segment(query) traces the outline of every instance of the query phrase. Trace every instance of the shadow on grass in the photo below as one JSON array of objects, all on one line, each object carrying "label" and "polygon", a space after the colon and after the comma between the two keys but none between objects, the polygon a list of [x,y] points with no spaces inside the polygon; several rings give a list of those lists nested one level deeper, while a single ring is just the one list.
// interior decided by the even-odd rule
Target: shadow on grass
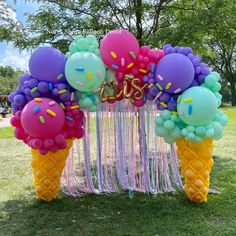
[{"label": "shadow on grass", "polygon": [[157,197],[136,193],[134,198],[130,199],[127,193],[100,195],[88,195],[77,198],[72,198],[61,194],[54,202],[46,203],[35,200],[30,195],[28,200],[23,196],[19,196],[19,200],[13,200],[5,202],[1,205],[2,210],[1,217],[0,235],[191,235],[211,235],[215,232],[216,234],[225,232],[233,230],[227,222],[226,214],[221,214],[219,210],[215,208],[219,205],[219,199],[211,194],[209,204],[195,204],[188,201],[183,193],[173,194],[164,194]]},{"label": "shadow on grass", "polygon": [[138,193],[134,193],[132,200],[127,192],[105,195],[86,195],[76,198],[69,197],[61,193],[56,200],[50,203],[41,202],[34,199],[34,195],[33,188],[25,188],[23,192],[25,195],[20,194],[14,197],[18,199],[16,199],[0,202],[1,211],[0,216],[0,235],[89,235],[234,235],[236,231],[236,219],[235,215],[236,207],[235,199],[236,185],[236,163],[235,159],[214,157],[215,163],[212,175],[212,182],[221,189],[221,194],[210,194],[208,204],[196,204],[192,203],[188,200],[183,192],[175,194],[165,194],[156,196]]}]

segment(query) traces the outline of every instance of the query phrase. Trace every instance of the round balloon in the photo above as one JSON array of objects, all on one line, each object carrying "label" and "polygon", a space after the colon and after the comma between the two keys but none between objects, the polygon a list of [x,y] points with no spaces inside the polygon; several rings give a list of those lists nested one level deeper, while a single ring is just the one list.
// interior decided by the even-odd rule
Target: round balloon
[{"label": "round balloon", "polygon": [[96,55],[94,53],[88,52],[77,52],[75,53],[69,57],[66,63],[65,70],[66,78],[70,85],[76,89],[76,90],[84,92],[91,92],[89,91],[97,92],[105,78],[105,66],[101,59]]},{"label": "round balloon", "polygon": [[65,82],[64,70],[66,61],[66,58],[62,52],[61,52],[57,49],[50,47],[42,47],[38,49],[31,55],[31,56],[29,60],[29,68],[31,75],[39,80],[41,80],[55,83],[60,82]]},{"label": "round balloon", "polygon": [[189,58],[182,54],[178,53],[173,53],[165,56],[157,63],[156,67],[155,76],[157,83],[157,84],[161,86],[163,90],[169,93],[178,93],[182,92],[190,86],[193,81],[194,77],[194,67],[192,63]]},{"label": "round balloon", "polygon": [[114,30],[105,35],[101,42],[100,49],[101,56],[105,64],[111,69],[115,71],[124,71],[132,67],[133,66],[139,51],[139,45],[137,40],[134,35],[126,30],[120,29],[118,30]]},{"label": "round balloon", "polygon": [[188,89],[181,95],[181,98],[179,104],[178,102],[177,109],[178,113],[181,120],[190,125],[203,125],[207,124],[212,121],[212,120],[217,112],[217,100],[215,96],[211,91],[206,88],[202,87],[192,87]]},{"label": "round balloon", "polygon": [[21,114],[21,119],[22,125],[26,132],[31,136],[37,138],[52,138],[59,133],[62,129],[64,125],[65,121],[65,115],[63,110],[58,103],[51,99],[45,98],[38,98],[33,100],[26,104]]}]

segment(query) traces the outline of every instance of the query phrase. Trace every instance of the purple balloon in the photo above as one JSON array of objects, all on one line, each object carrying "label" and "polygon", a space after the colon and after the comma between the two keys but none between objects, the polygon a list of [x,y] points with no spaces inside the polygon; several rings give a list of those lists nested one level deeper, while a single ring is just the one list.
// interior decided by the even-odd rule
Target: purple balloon
[{"label": "purple balloon", "polygon": [[17,106],[21,106],[25,105],[26,101],[25,96],[19,94],[14,97],[14,102]]},{"label": "purple balloon", "polygon": [[29,62],[29,68],[32,76],[36,78],[41,81],[44,81],[56,83],[61,82],[65,82],[64,70],[66,61],[66,58],[64,54],[57,49],[50,47],[42,47],[38,49],[31,55]]},{"label": "purple balloon", "polygon": [[167,93],[162,93],[162,94],[159,99],[161,101],[165,103],[167,103],[169,101],[170,97],[171,96]]},{"label": "purple balloon", "polygon": [[172,53],[163,57],[157,64],[155,73],[156,79],[161,86],[162,86],[163,90],[169,93],[178,93],[181,91],[183,91],[189,87],[192,82],[194,78],[195,70],[194,72],[194,67],[192,63],[189,59],[189,58],[182,54],[178,53]]},{"label": "purple balloon", "polygon": [[14,100],[14,98],[16,94],[15,92],[14,92],[10,94],[8,98],[8,99],[12,104]]},{"label": "purple balloon", "polygon": [[20,85],[23,86],[25,82],[30,80],[31,79],[31,75],[29,74],[25,74],[21,76],[19,80]]},{"label": "purple balloon", "polygon": [[43,93],[47,93],[49,90],[48,83],[42,81],[42,83],[41,81],[38,85],[38,88],[39,92]]},{"label": "purple balloon", "polygon": [[29,79],[29,84],[30,88],[32,88],[37,87],[38,83],[38,80],[36,79],[31,79],[30,81]]}]

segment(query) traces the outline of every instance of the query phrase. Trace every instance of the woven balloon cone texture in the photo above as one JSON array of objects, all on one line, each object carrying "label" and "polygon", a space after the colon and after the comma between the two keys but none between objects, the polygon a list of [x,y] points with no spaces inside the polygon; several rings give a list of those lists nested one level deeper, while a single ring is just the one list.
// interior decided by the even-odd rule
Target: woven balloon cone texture
[{"label": "woven balloon cone texture", "polygon": [[32,165],[34,176],[34,186],[36,194],[36,198],[44,201],[49,202],[55,199],[60,189],[60,180],[63,170],[65,166],[68,155],[69,155],[70,149],[73,143],[73,139],[67,139],[67,147],[58,151],[54,153],[53,152],[49,152],[43,155],[36,149],[32,149]]},{"label": "woven balloon cone texture", "polygon": [[212,144],[213,140],[209,138],[204,140],[199,143],[195,143],[191,141],[187,141],[183,138],[177,140],[177,153],[180,160],[181,168],[181,173],[185,180],[184,188],[187,195],[190,200],[194,202],[200,203],[207,202],[207,197],[209,189],[210,172],[214,162],[212,156],[213,147]]}]

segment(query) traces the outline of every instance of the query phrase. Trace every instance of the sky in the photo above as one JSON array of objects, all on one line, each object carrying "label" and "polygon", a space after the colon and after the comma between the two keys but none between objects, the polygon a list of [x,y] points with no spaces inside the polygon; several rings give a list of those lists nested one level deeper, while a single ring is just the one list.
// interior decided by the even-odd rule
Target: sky
[{"label": "sky", "polygon": [[[12,43],[8,43],[8,44],[4,41],[0,43],[0,65],[6,66],[9,65],[13,67],[14,68],[18,68],[24,70],[28,70],[28,68],[29,52],[25,51],[19,51],[18,49],[14,48]],[[24,15],[26,13],[35,13],[39,7],[39,5],[35,2],[29,2],[25,3],[24,0],[18,0],[15,4],[14,0],[5,0],[6,4],[10,7],[16,10],[15,11],[10,11],[10,13],[9,13],[11,17],[14,21],[19,21],[24,24],[26,23],[26,19]]]}]

